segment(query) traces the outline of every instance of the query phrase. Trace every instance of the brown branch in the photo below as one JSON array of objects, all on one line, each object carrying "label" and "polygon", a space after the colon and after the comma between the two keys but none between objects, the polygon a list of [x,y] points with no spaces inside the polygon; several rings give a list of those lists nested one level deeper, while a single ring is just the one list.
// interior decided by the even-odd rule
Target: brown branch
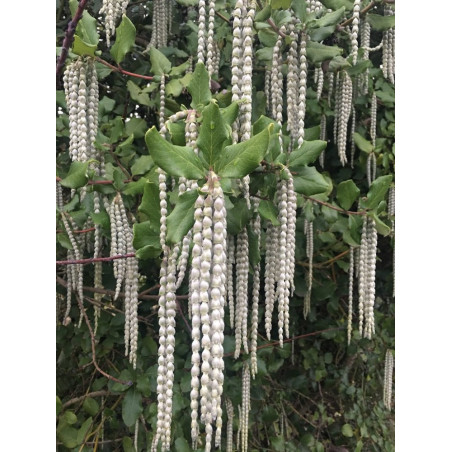
[{"label": "brown branch", "polygon": [[215,11],[215,14],[219,17],[224,21],[228,23],[230,23],[229,19],[228,19],[220,13],[217,11]]},{"label": "brown branch", "polygon": [[[95,231],[95,227],[92,227],[87,229],[81,230],[73,230],[72,233],[78,234],[92,232],[90,231]],[[59,229],[55,232],[60,233],[62,233],[66,231],[60,230]]]},{"label": "brown branch", "polygon": [[132,381],[124,381],[117,379],[101,369],[98,364],[96,359],[95,344],[95,337],[90,323],[84,307],[80,299],[77,295],[77,301],[79,305],[80,311],[83,316],[89,331],[91,339],[92,357],[93,364],[98,372],[105,376],[108,379],[116,382],[120,384],[130,386],[132,385]]},{"label": "brown branch", "polygon": [[288,36],[279,29],[271,18],[270,18],[266,20],[268,21],[267,22],[277,34],[283,38],[287,37],[285,36]]},{"label": "brown branch", "polygon": [[109,257],[91,258],[86,259],[72,260],[56,261],[56,265],[65,265],[84,264],[88,264],[96,262],[108,262],[117,259],[121,259],[126,258],[135,257],[135,253],[129,253],[125,254],[117,255]]},{"label": "brown branch", "polygon": [[368,213],[365,211],[357,211],[359,212],[345,210],[328,203],[318,200],[312,197],[306,195],[302,195],[304,198],[325,206],[332,209],[345,214],[352,215],[365,215]]},{"label": "brown branch", "polygon": [[153,76],[147,76],[139,74],[126,71],[119,66],[115,66],[102,59],[101,58],[96,56],[95,60],[113,70],[113,71],[118,72],[124,75],[135,77],[147,80],[153,80]]},{"label": "brown branch", "polygon": [[[322,268],[340,259],[346,255],[351,251],[349,250],[345,250],[345,251],[336,256],[324,262],[311,265],[315,268]],[[297,266],[298,265],[305,267],[309,267],[309,263],[301,262],[297,262]]]},{"label": "brown branch", "polygon": [[[112,180],[90,180],[86,183],[89,185],[109,185],[114,184],[114,181]],[[62,178],[57,176],[56,175],[56,180],[57,182],[61,182]],[[132,182],[132,180],[124,180],[123,183],[128,183]]]},{"label": "brown branch", "polygon": [[57,89],[59,86],[59,76],[68,55],[69,49],[73,41],[77,25],[82,16],[83,12],[88,0],[80,0],[77,10],[72,20],[68,24],[68,25],[63,42],[61,53],[58,59],[56,67],[56,81]]},{"label": "brown branch", "polygon": [[[375,1],[371,1],[369,4],[360,11],[360,16],[363,16],[368,12],[375,6],[379,3]],[[337,26],[337,29],[340,30],[346,26],[349,25],[353,22],[353,16]],[[383,3],[391,4],[395,4],[395,0],[383,0]]]},{"label": "brown branch", "polygon": [[85,394],[85,395],[71,399],[63,404],[62,407],[64,409],[85,399],[89,397],[91,398],[105,396],[109,396],[110,392],[106,390],[99,390],[101,391],[97,391]]}]

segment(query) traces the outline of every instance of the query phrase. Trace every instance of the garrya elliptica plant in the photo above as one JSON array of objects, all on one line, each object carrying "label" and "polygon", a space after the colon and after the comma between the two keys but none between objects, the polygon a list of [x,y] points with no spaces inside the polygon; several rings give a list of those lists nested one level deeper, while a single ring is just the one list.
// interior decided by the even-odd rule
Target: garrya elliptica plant
[{"label": "garrya elliptica plant", "polygon": [[[363,389],[356,390],[358,377],[375,393],[385,392],[381,406],[391,407],[390,360],[395,345],[391,328],[393,311],[391,246],[394,241],[394,1],[351,1],[157,0],[145,2],[72,0],[60,7],[59,18],[80,17],[71,49],[63,48],[61,54],[70,53],[58,77],[57,154],[58,325],[61,369],[66,365],[71,335],[85,338],[74,342],[81,372],[94,368],[93,384],[75,383],[78,392],[88,394],[81,413],[72,412],[60,402],[70,394],[64,384],[59,394],[58,446],[64,450],[108,443],[121,437],[123,450],[272,450],[317,450],[335,444],[390,450],[392,436],[385,424],[386,437],[374,439],[344,406],[367,407]],[[309,405],[319,395],[312,390],[323,383],[334,396],[327,404]],[[326,424],[338,426],[337,433],[320,434]],[[376,376],[366,380],[364,366],[372,366]],[[341,382],[338,396],[333,381]]]}]

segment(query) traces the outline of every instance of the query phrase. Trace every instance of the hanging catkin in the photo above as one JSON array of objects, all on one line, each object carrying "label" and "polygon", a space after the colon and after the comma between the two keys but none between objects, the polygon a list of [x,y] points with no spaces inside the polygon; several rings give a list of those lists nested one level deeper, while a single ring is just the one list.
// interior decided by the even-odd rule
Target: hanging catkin
[{"label": "hanging catkin", "polygon": [[389,349],[386,351],[385,358],[384,381],[383,388],[383,402],[385,407],[389,410],[391,410],[392,404],[392,390],[393,378],[394,362],[394,358],[392,353]]},{"label": "hanging catkin", "polygon": [[99,11],[99,13],[104,15],[104,29],[105,27],[107,46],[109,47],[111,38],[115,33],[115,25],[119,16],[126,13],[126,9],[130,0],[103,0],[103,5]]}]

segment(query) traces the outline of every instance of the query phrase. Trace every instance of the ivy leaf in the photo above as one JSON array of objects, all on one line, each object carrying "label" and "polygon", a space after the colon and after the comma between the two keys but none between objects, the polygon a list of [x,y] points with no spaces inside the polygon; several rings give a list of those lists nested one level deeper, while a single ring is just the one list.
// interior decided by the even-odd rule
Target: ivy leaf
[{"label": "ivy leaf", "polygon": [[116,63],[121,63],[128,52],[133,48],[135,41],[136,32],[136,28],[127,16],[124,13],[120,24],[116,29],[116,38],[115,42],[110,51],[111,54]]},{"label": "ivy leaf", "polygon": [[372,152],[374,148],[373,147],[372,143],[367,140],[361,135],[357,132],[355,132],[353,136],[355,144],[356,144],[358,148],[364,152],[368,153]]},{"label": "ivy leaf", "polygon": [[343,53],[343,49],[336,46],[329,46],[318,43],[312,41],[308,41],[306,47],[307,57],[311,62],[316,63],[322,62],[322,61],[331,59]]},{"label": "ivy leaf", "polygon": [[144,213],[150,221],[150,228],[158,234],[160,230],[160,206],[159,189],[157,185],[153,183],[147,182],[144,187],[143,197],[141,203],[138,208],[138,211]]},{"label": "ivy leaf", "polygon": [[362,206],[366,209],[371,210],[376,208],[382,200],[384,200],[387,192],[392,182],[393,175],[384,175],[386,176],[381,176],[374,180],[371,184],[369,191],[367,195],[367,199],[362,201]]},{"label": "ivy leaf", "polygon": [[191,190],[180,195],[172,212],[167,218],[167,238],[169,242],[176,243],[180,242],[194,224],[194,213],[195,209],[194,205],[198,195],[197,191]]},{"label": "ivy leaf", "polygon": [[384,31],[395,27],[395,15],[382,16],[377,14],[367,14],[366,17],[373,30],[380,31]]},{"label": "ivy leaf", "polygon": [[150,46],[150,52],[151,72],[157,75],[164,75],[169,73],[171,69],[171,63],[166,57],[163,53],[158,50],[153,46]]},{"label": "ivy leaf", "polygon": [[131,387],[126,393],[122,405],[122,418],[126,426],[129,427],[133,426],[143,410],[142,405],[142,397],[135,387]]},{"label": "ivy leaf", "polygon": [[332,187],[330,182],[321,174],[317,171],[315,167],[305,166],[299,170],[297,175],[294,176],[294,188],[296,192],[307,196],[311,196],[317,194],[323,193],[327,193],[331,192]]},{"label": "ivy leaf", "polygon": [[206,105],[211,101],[210,80],[209,75],[203,63],[197,63],[191,80],[187,87],[187,89],[190,94],[192,98],[191,107],[194,108],[199,108],[200,105]]},{"label": "ivy leaf", "polygon": [[132,81],[130,79],[127,83],[127,88],[130,94],[131,98],[140,104],[143,105],[151,107],[152,105],[149,95],[145,92],[136,84]]},{"label": "ivy leaf", "polygon": [[86,185],[88,181],[88,177],[87,173],[91,160],[84,162],[74,161],[72,162],[68,173],[65,178],[60,181],[61,185],[68,188],[74,189],[82,187]]},{"label": "ivy leaf", "polygon": [[278,219],[278,211],[275,205],[271,201],[267,200],[261,200],[259,204],[258,211],[262,218],[271,221],[272,225],[277,227],[280,223]]},{"label": "ivy leaf", "polygon": [[359,188],[356,185],[352,180],[348,180],[340,183],[337,188],[337,194],[336,196],[338,200],[341,207],[345,210],[349,210],[349,209],[359,196],[360,192]]},{"label": "ivy leaf", "polygon": [[265,130],[254,136],[248,141],[228,146],[224,150],[222,156],[217,165],[216,171],[220,177],[242,178],[255,169],[263,159],[267,151],[269,143],[270,135],[273,126],[269,125]]},{"label": "ivy leaf", "polygon": [[205,174],[205,170],[199,158],[190,147],[175,146],[162,138],[154,126],[145,134],[145,140],[150,154],[156,164],[171,176],[183,177],[194,180],[203,178]]},{"label": "ivy leaf", "polygon": [[202,123],[199,130],[198,146],[207,162],[209,167],[213,167],[220,156],[223,148],[224,142],[229,138],[228,130],[217,104],[213,100],[208,106],[203,109],[202,116]]},{"label": "ivy leaf", "polygon": [[304,141],[301,146],[301,147],[293,151],[289,156],[289,167],[294,168],[299,166],[303,166],[314,162],[326,147],[328,142],[321,140],[315,140],[313,141]]}]

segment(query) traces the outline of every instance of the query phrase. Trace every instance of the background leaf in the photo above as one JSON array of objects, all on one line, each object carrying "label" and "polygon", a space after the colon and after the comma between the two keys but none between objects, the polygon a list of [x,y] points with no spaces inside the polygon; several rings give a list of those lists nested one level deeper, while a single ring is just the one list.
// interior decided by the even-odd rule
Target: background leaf
[{"label": "background leaf", "polygon": [[122,418],[126,426],[130,427],[134,425],[139,416],[142,412],[142,396],[135,387],[131,387],[126,393],[122,405]]},{"label": "background leaf", "polygon": [[111,49],[111,54],[117,64],[121,63],[124,59],[125,55],[134,47],[136,31],[135,27],[128,17],[124,13],[120,25],[116,29],[116,39],[114,44]]}]

